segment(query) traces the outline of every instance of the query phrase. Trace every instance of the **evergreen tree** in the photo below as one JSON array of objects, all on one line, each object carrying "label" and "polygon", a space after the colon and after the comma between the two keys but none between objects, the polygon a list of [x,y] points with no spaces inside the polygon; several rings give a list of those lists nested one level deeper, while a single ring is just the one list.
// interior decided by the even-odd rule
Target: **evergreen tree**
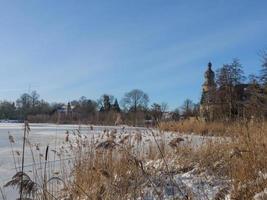
[{"label": "evergreen tree", "polygon": [[3,101],[1,102],[0,103],[0,118],[3,119],[16,119],[16,108],[14,103],[13,102]]},{"label": "evergreen tree", "polygon": [[115,99],[113,106],[114,111],[119,112],[121,111],[120,107],[118,103],[117,99]]}]

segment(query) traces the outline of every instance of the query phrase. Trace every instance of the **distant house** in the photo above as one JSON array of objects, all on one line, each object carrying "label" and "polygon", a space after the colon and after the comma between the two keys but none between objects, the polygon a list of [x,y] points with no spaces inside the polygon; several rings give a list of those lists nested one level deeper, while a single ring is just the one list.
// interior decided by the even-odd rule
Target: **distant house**
[{"label": "distant house", "polygon": [[172,112],[163,112],[162,115],[162,120],[172,120],[173,118],[174,113]]},{"label": "distant house", "polygon": [[74,106],[70,105],[70,103],[66,104],[60,106],[56,109],[56,113],[60,114],[69,115],[73,113]]},{"label": "distant house", "polygon": [[57,108],[56,111],[57,113],[61,113],[64,114],[62,113],[66,114],[67,112],[67,108],[64,104],[63,106]]}]

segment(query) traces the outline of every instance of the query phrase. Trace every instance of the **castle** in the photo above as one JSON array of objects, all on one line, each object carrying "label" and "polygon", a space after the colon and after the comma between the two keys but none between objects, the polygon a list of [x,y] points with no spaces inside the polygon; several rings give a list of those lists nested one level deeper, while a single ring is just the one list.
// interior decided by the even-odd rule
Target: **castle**
[{"label": "castle", "polygon": [[210,61],[208,64],[208,68],[205,73],[205,80],[202,86],[202,94],[200,104],[200,114],[201,118],[207,121],[213,120],[221,117],[221,112],[228,113],[230,118],[235,115],[244,115],[244,106],[248,102],[251,95],[250,91],[252,84],[239,84],[231,86],[231,92],[236,95],[234,96],[236,103],[230,106],[229,99],[226,100],[230,93],[223,88],[217,87],[215,80],[215,74],[212,68],[212,64]]}]

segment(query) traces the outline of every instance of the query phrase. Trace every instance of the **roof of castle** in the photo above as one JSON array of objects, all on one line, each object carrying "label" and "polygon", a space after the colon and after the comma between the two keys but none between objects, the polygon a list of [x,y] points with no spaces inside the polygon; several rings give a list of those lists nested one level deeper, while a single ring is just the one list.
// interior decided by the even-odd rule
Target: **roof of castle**
[{"label": "roof of castle", "polygon": [[215,84],[215,79],[214,81],[215,77],[215,74],[212,69],[212,64],[210,61],[208,64],[208,68],[206,72],[205,73],[205,81],[203,85],[210,85],[214,86]]},{"label": "roof of castle", "polygon": [[214,75],[214,71],[212,69],[212,64],[210,61],[208,64],[208,68],[206,72],[205,73],[206,78],[207,77],[211,75]]}]

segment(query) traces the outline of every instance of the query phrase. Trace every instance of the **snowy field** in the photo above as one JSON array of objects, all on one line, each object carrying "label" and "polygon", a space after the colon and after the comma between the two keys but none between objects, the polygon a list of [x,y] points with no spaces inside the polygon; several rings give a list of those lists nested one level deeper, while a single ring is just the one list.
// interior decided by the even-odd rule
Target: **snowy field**
[{"label": "snowy field", "polygon": [[[121,127],[101,126],[94,126],[93,130],[90,129],[90,126],[82,125],[68,125],[46,124],[36,124],[32,123],[30,126],[29,141],[30,139],[31,144],[37,145],[42,153],[44,155],[46,146],[49,145],[50,153],[48,159],[53,162],[56,160],[54,156],[50,151],[57,148],[63,142],[67,131],[70,133],[74,132],[78,130],[83,135],[89,135],[102,133],[104,129],[110,129],[119,128]],[[0,186],[2,187],[7,181],[11,180],[12,176],[16,173],[15,164],[16,161],[17,165],[17,169],[21,167],[17,163],[21,163],[21,161],[17,159],[17,154],[21,155],[22,151],[22,144],[24,128],[24,124],[20,123],[0,123]],[[31,152],[26,144],[25,163],[25,172],[32,172],[32,166],[33,162]],[[14,198],[9,196],[13,194],[8,187],[3,189],[7,194],[8,198]],[[9,135],[13,136],[15,143],[11,144],[9,140]],[[131,131],[133,128],[127,126],[127,131]],[[14,161],[12,151],[15,155],[15,163]],[[138,128],[141,130],[143,128]],[[68,159],[72,159],[71,157]]]},{"label": "snowy field", "polygon": [[[122,127],[106,126],[94,126],[92,131],[90,126],[84,125],[68,125],[46,124],[36,124],[32,123],[30,126],[29,141],[30,139],[31,144],[38,145],[40,152],[45,153],[45,149],[47,145],[49,145],[50,153],[48,159],[53,162],[56,160],[54,156],[51,152],[51,150],[56,149],[61,145],[64,140],[66,136],[67,130],[70,134],[78,130],[83,136],[90,136],[94,134],[98,135],[108,128],[109,130],[116,129],[122,129]],[[7,181],[11,180],[11,177],[16,173],[14,161],[12,152],[14,153],[16,158],[17,168],[21,168],[17,164],[22,162],[17,159],[17,153],[22,154],[22,143],[24,128],[24,124],[20,123],[0,123],[0,186],[2,187]],[[32,172],[32,166],[33,162],[31,152],[26,144],[25,163],[25,172]],[[137,129],[142,131],[145,128],[136,128],[128,127],[125,129],[129,132]],[[9,139],[9,135],[12,135],[16,142],[11,145]],[[9,188],[4,188],[4,190],[9,196],[11,192]],[[69,159],[72,159],[71,155]]]},{"label": "snowy field", "polygon": [[[112,126],[94,126],[92,127],[84,125],[67,125],[45,124],[30,124],[30,129],[29,138],[31,144],[38,145],[39,151],[44,154],[46,146],[49,145],[49,153],[48,160],[53,161],[54,166],[56,161],[55,154],[52,153],[53,149],[57,150],[64,141],[67,130],[72,138],[76,131],[83,137],[90,137],[93,135],[100,138],[100,135],[107,130],[112,130],[116,129],[117,133],[123,135],[132,134],[138,132],[142,133],[144,143],[142,147],[153,140],[152,134],[151,136],[148,130],[144,128],[127,127],[119,126],[118,127]],[[22,153],[23,124],[12,124],[2,123],[0,126],[0,186],[2,187],[16,172],[14,161],[13,152],[20,154]],[[191,186],[195,190],[199,187],[198,180],[203,183],[202,179],[194,176],[193,171],[177,175],[177,179],[184,182],[180,184]],[[206,137],[194,135],[179,135],[179,137],[183,138],[183,144],[188,145],[198,146],[209,140],[217,139],[213,137]],[[25,172],[32,173],[32,164],[33,164],[31,152],[28,150],[25,155],[25,165],[26,167]],[[164,134],[164,139],[167,143],[177,136],[177,133],[169,133]],[[8,199],[14,198],[14,193],[11,188],[4,188],[4,191],[7,195]],[[202,185],[202,190],[206,188],[212,197],[213,189],[208,182],[207,184]],[[12,135],[16,142],[11,145],[9,141],[9,135]],[[19,167],[20,160],[16,160],[17,166],[17,170]],[[71,155],[66,159],[72,159]],[[216,187],[220,187],[220,183],[218,183]],[[153,166],[155,163],[152,163]]]}]

